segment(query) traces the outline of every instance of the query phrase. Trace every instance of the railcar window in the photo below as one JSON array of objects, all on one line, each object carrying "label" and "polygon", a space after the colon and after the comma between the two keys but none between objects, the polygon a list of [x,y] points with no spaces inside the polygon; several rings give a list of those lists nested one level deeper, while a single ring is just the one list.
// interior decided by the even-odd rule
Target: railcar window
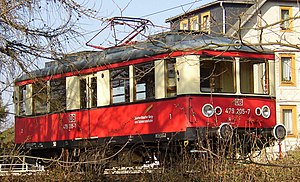
[{"label": "railcar window", "polygon": [[92,77],[91,80],[91,107],[97,107],[97,77]]},{"label": "railcar window", "polygon": [[153,62],[144,64],[136,65],[135,68],[135,100],[143,100],[150,99],[155,97],[155,90],[154,71],[154,66]]},{"label": "railcar window", "polygon": [[80,80],[80,109],[89,108],[97,107],[97,77],[85,76],[83,76]]},{"label": "railcar window", "polygon": [[81,109],[86,108],[87,108],[87,84],[86,78],[82,78],[84,79],[80,79],[80,107]]},{"label": "railcar window", "polygon": [[25,108],[26,92],[26,85],[22,85],[24,86],[20,86],[19,89],[19,98],[18,96],[19,100],[19,104],[18,102],[19,106],[19,115],[24,115],[25,113]]},{"label": "railcar window", "polygon": [[268,67],[266,62],[259,60],[241,60],[240,63],[240,72],[241,84],[240,82],[241,87],[241,91],[242,93],[255,94],[268,94]]},{"label": "railcar window", "polygon": [[215,60],[211,59],[209,60],[201,60],[200,65],[200,88],[201,92],[225,93],[230,93],[235,92],[234,74],[235,74],[233,61],[231,60]]},{"label": "railcar window", "polygon": [[127,67],[123,67],[125,68],[115,69],[110,71],[111,90],[112,98],[112,103],[116,103],[129,102],[129,79],[129,68]]},{"label": "railcar window", "polygon": [[33,85],[33,113],[35,114],[39,114],[46,113],[48,111],[47,106],[48,99],[47,92],[47,82],[38,82],[34,84]]},{"label": "railcar window", "polygon": [[176,81],[176,74],[175,67],[176,59],[168,59],[170,60],[166,60],[167,67],[166,65],[167,71],[167,97],[177,96],[176,95],[177,88]]},{"label": "railcar window", "polygon": [[60,79],[58,79],[52,80],[50,82],[50,112],[55,112],[64,111],[66,107],[66,79],[64,78]]}]

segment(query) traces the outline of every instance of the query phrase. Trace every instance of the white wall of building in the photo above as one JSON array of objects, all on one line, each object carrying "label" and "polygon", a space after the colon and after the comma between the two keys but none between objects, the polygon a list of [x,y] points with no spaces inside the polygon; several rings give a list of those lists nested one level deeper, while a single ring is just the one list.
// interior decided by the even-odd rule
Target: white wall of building
[{"label": "white wall of building", "polygon": [[[276,89],[277,111],[277,122],[280,123],[281,121],[281,110],[280,106],[286,105],[291,106],[296,106],[296,121],[297,135],[291,136],[292,137],[297,138],[300,131],[300,49],[295,48],[295,45],[300,45],[300,19],[296,19],[292,21],[292,31],[282,31],[280,27],[280,7],[291,7],[292,13],[294,17],[300,16],[300,7],[295,3],[284,2],[282,1],[272,2],[268,1],[260,9],[260,13],[256,13],[244,26],[242,30],[242,39],[249,44],[261,44],[270,49],[275,51],[275,83]],[[290,54],[294,55],[295,59],[295,85],[283,86],[281,83],[281,69],[280,62],[281,64],[280,55],[281,53],[286,54]]]}]

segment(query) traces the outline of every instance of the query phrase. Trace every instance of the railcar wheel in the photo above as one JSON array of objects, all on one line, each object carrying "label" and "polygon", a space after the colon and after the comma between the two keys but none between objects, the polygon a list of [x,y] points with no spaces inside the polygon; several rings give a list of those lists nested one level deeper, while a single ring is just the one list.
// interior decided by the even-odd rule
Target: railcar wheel
[{"label": "railcar wheel", "polygon": [[118,153],[111,163],[111,167],[128,166],[132,166],[141,165],[145,163],[148,159],[149,153],[147,149],[144,146],[140,145],[135,145],[137,146],[133,146],[130,148],[125,148],[121,150],[118,146],[114,149],[115,153]]}]

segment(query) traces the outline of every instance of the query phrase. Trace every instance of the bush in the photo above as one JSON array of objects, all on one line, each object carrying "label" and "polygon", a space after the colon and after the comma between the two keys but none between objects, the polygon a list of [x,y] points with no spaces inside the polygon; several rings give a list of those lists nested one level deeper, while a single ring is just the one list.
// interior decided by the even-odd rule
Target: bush
[{"label": "bush", "polygon": [[[152,171],[152,173],[116,175],[112,174],[103,174],[105,166],[107,166],[107,161],[103,163],[101,160],[99,149],[95,156],[90,152],[86,153],[86,157],[80,156],[82,163],[68,163],[58,162],[50,168],[44,172],[21,176],[10,176],[2,177],[2,181],[9,181],[13,180],[18,181],[154,181],[161,182],[184,181],[238,181],[284,181],[291,180],[296,181],[300,180],[300,149],[296,149],[295,151],[290,151],[281,159],[271,161],[265,160],[259,160],[253,161],[248,158],[246,159],[234,159],[223,156],[223,157],[215,155],[212,156],[207,153],[199,153],[193,154],[185,153],[177,158],[176,162],[163,164],[166,168]],[[88,160],[94,161],[88,164]],[[95,162],[95,160],[99,160],[99,163]]]}]

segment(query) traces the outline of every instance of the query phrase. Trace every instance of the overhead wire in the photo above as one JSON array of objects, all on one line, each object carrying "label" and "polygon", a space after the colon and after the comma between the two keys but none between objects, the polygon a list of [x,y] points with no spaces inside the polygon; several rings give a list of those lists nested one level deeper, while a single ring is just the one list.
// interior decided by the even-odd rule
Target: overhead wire
[{"label": "overhead wire", "polygon": [[[194,4],[203,0],[194,0],[194,1],[187,3],[183,4],[173,7],[162,10],[156,12],[141,16],[140,18],[147,17],[155,15],[166,12],[172,10],[179,8],[181,8],[188,5]],[[89,32],[87,32],[82,34],[82,36],[88,35],[99,31],[100,30],[93,30]],[[76,36],[72,37],[69,37],[68,40],[73,39],[78,37]],[[153,26],[158,27],[159,27],[161,26],[155,25]],[[63,40],[61,41],[66,41],[67,39]],[[164,26],[163,28],[165,28]]]},{"label": "overhead wire", "polygon": [[195,0],[195,1],[188,3],[180,5],[174,7],[159,11],[146,15],[140,17],[142,18],[158,14],[166,12],[174,9],[181,8],[181,7],[196,3],[196,2],[203,1],[201,0]]}]

